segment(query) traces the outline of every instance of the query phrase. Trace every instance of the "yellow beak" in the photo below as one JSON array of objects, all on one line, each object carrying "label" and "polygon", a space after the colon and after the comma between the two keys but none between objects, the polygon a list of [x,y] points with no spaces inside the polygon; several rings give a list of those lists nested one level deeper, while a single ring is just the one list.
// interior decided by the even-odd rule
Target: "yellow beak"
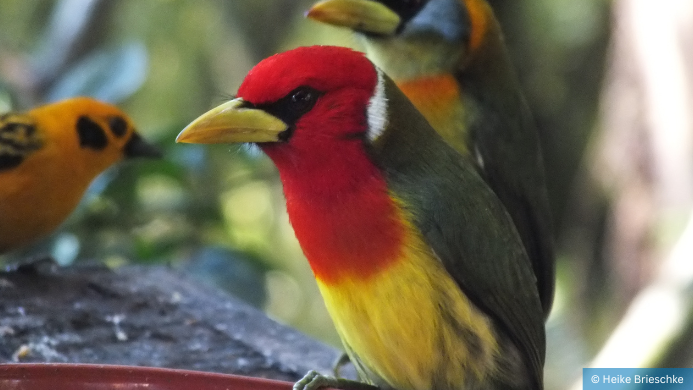
[{"label": "yellow beak", "polygon": [[307,12],[306,16],[311,19],[321,22],[338,26],[346,27],[357,31],[385,35],[391,35],[395,33],[401,21],[399,15],[384,5],[378,2],[370,0],[324,0],[317,3]]},{"label": "yellow beak", "polygon": [[221,143],[268,142],[279,142],[279,134],[289,127],[281,120],[261,110],[243,107],[245,101],[238,98],[227,102],[205,113],[186,126],[176,138],[176,142],[208,144]]}]

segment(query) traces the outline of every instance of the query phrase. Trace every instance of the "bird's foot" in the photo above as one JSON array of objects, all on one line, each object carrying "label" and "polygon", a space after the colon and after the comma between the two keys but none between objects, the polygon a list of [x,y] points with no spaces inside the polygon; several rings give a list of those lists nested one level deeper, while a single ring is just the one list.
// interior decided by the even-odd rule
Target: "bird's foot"
[{"label": "bird's foot", "polygon": [[360,382],[346,379],[327,376],[322,375],[315,371],[311,370],[300,380],[293,385],[293,390],[316,390],[327,387],[336,389],[347,390],[379,390],[378,386],[375,386]]},{"label": "bird's foot", "polygon": [[342,378],[342,375],[340,373],[343,367],[350,363],[350,358],[348,354],[344,353],[343,353],[334,361],[332,371],[333,369],[333,374],[335,378]]}]

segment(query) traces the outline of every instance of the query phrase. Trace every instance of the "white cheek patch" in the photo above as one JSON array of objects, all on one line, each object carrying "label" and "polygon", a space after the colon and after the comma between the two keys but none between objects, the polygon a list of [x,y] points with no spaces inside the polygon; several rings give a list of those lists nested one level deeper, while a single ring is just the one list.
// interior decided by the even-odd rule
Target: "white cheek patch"
[{"label": "white cheek patch", "polygon": [[384,131],[388,124],[388,103],[387,98],[385,95],[385,80],[381,70],[376,68],[377,72],[378,81],[373,95],[370,99],[368,104],[367,111],[368,129],[367,136],[370,141],[375,141]]}]

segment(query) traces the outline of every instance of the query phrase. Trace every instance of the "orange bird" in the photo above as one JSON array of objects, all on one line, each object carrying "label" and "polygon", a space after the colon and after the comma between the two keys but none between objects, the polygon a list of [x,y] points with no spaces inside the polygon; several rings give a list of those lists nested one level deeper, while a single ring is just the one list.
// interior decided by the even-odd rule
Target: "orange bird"
[{"label": "orange bird", "polygon": [[120,110],[114,106],[91,99],[80,97],[42,106],[23,113],[10,112],[0,116],[0,254],[27,244],[53,231],[63,222],[77,205],[91,181],[100,173],[123,158],[138,157],[160,157],[160,152],[141,138],[135,131],[132,121]]}]

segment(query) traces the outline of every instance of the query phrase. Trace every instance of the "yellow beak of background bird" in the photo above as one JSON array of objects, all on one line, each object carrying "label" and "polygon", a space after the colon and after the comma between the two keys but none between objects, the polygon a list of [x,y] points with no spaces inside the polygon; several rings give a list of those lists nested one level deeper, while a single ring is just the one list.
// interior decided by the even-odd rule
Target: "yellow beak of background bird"
[{"label": "yellow beak of background bird", "polygon": [[401,20],[399,15],[384,5],[375,1],[365,0],[324,0],[314,5],[306,14],[307,17],[314,20],[332,25],[345,27],[356,30],[365,31],[376,34],[387,35],[394,34],[400,24]]}]

